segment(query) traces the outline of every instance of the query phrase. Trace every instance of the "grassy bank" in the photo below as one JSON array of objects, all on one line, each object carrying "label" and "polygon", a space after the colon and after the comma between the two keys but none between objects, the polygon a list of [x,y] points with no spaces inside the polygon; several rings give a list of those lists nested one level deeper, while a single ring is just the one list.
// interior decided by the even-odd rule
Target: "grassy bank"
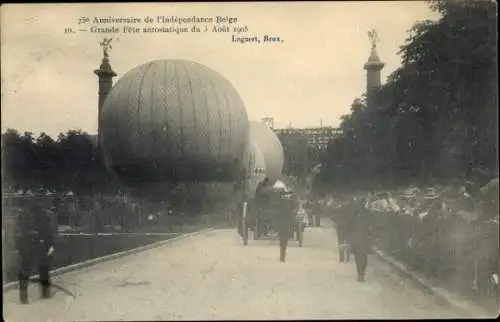
[{"label": "grassy bank", "polygon": [[[70,232],[58,233],[55,240],[55,251],[53,256],[52,269],[63,267],[100,257],[144,246],[165,240],[171,239],[182,234],[195,232],[208,227],[206,224],[194,224],[192,225],[181,225],[172,227],[154,226],[150,227],[146,226],[133,229],[127,232],[91,233],[80,233]],[[4,277],[3,283],[13,281],[17,278],[18,266],[17,253],[14,251],[4,252],[4,265],[3,269]]]}]

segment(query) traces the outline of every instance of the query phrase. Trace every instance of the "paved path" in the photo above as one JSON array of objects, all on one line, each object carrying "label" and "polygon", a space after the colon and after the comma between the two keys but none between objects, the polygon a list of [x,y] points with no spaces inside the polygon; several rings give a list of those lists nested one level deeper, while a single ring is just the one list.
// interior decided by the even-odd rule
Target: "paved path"
[{"label": "paved path", "polygon": [[306,229],[304,246],[300,248],[294,241],[290,244],[286,263],[279,262],[279,248],[277,239],[250,241],[248,246],[242,246],[241,240],[235,230],[217,230],[189,238],[180,242],[117,259],[55,277],[54,282],[76,294],[76,300],[60,291],[50,300],[39,300],[36,285],[30,289],[31,304],[24,306],[17,304],[17,290],[8,291],[4,296],[4,316],[7,321],[23,322],[27,321],[152,320],[277,319],[411,318],[439,318],[460,317],[448,305],[373,256],[370,256],[366,283],[356,282],[354,263],[339,264],[335,251],[335,232],[330,226]]}]

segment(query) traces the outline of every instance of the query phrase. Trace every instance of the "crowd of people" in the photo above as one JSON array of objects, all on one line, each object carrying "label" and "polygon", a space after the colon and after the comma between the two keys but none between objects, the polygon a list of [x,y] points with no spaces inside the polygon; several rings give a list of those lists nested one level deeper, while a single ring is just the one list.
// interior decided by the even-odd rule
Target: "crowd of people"
[{"label": "crowd of people", "polygon": [[355,194],[331,197],[322,201],[326,206],[325,212],[330,214],[336,225],[339,249],[339,257],[341,262],[348,260],[348,249],[354,254],[358,270],[358,280],[362,280],[366,265],[365,254],[370,252],[372,246],[376,246],[409,264],[414,268],[429,276],[435,277],[459,290],[473,290],[484,295],[498,294],[498,276],[500,269],[499,260],[498,233],[499,229],[498,214],[498,177],[477,191],[471,191],[464,186],[455,188],[445,187],[437,187],[421,189],[415,188],[397,192],[367,193],[361,196]]},{"label": "crowd of people", "polygon": [[[445,280],[453,277],[456,285],[464,283],[482,292],[498,291],[500,268],[498,242],[498,178],[493,180],[473,195],[462,187],[455,189],[409,189],[397,195],[389,192],[346,195],[305,202],[296,194],[289,190],[280,191],[269,194],[259,190],[254,201],[262,212],[277,206],[277,222],[275,226],[280,240],[280,261],[285,262],[287,245],[293,236],[298,220],[304,225],[320,226],[322,216],[328,215],[335,223],[340,263],[347,263],[353,254],[358,282],[365,281],[369,255],[375,245],[405,260],[419,270]],[[27,285],[31,267],[36,264],[40,277],[42,298],[51,298],[50,280],[48,274],[53,248],[53,225],[50,221],[54,216],[54,203],[31,202],[29,207],[13,207],[24,214],[19,216],[16,241],[20,248],[19,282],[21,303],[27,303]]]},{"label": "crowd of people", "polygon": [[332,214],[332,218],[334,221],[337,234],[337,238],[339,257],[341,263],[348,263],[352,253],[356,265],[357,281],[362,282],[365,280],[366,271],[368,263],[368,254],[372,252],[373,236],[373,218],[371,212],[367,209],[366,205],[368,201],[365,197],[357,196],[344,203],[341,207],[337,208]]}]

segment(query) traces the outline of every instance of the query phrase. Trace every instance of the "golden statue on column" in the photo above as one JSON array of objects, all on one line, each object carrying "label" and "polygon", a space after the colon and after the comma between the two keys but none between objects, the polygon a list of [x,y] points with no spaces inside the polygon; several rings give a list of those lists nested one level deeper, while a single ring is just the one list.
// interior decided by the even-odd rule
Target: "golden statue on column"
[{"label": "golden statue on column", "polygon": [[104,57],[109,57],[108,54],[108,50],[112,49],[111,43],[113,39],[114,38],[104,38],[99,44],[103,49],[103,53]]}]

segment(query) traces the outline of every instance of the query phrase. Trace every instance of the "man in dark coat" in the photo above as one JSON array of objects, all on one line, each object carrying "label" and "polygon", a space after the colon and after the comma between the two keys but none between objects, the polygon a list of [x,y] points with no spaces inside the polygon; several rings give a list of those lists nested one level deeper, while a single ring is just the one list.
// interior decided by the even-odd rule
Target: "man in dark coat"
[{"label": "man in dark coat", "polygon": [[335,220],[335,227],[337,234],[337,238],[339,254],[340,262],[349,261],[349,250],[344,248],[348,245],[347,235],[348,231],[349,217],[353,211],[353,206],[352,201],[337,210],[334,218]]},{"label": "man in dark coat", "polygon": [[364,281],[368,260],[368,255],[371,251],[372,244],[371,231],[372,222],[371,213],[365,207],[366,198],[357,198],[355,208],[351,215],[347,237],[350,245],[350,249],[354,256],[357,273],[357,279],[360,283]]},{"label": "man in dark coat", "polygon": [[38,270],[41,287],[41,298],[48,298],[52,297],[49,272],[51,261],[51,255],[53,251],[53,236],[54,234],[51,217],[53,214],[49,200],[32,199],[26,201],[26,205],[18,208],[16,239],[16,243],[20,259],[19,281],[20,293],[20,302],[25,305],[28,301],[28,282],[32,267],[36,263]]},{"label": "man in dark coat", "polygon": [[278,211],[278,234],[280,242],[280,261],[285,262],[287,246],[289,239],[293,237],[293,233],[292,228],[295,217],[296,210],[295,207],[295,202],[293,199],[291,192],[286,192],[277,197],[282,199],[279,201],[280,207]]},{"label": "man in dark coat", "polygon": [[320,227],[321,223],[322,209],[320,203],[317,201],[313,203],[314,215],[315,225],[316,227]]}]

